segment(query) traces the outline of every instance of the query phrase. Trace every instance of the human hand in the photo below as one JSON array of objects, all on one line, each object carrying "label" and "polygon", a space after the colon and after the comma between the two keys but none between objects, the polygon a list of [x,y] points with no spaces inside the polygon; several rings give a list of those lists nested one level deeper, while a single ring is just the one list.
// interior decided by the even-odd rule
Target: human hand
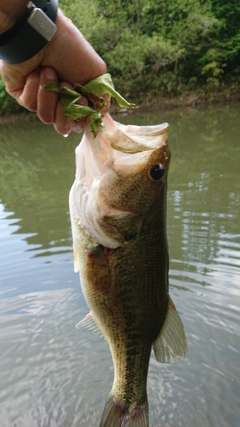
[{"label": "human hand", "polygon": [[91,80],[106,72],[106,65],[70,20],[59,11],[56,19],[57,31],[52,40],[37,54],[32,58],[20,64],[16,64],[12,65],[2,62],[0,70],[3,79],[8,93],[16,99],[19,104],[32,111],[36,111],[39,118],[45,123],[53,123],[56,130],[62,134],[67,134],[72,130],[81,131],[81,122],[76,123],[64,115],[60,102],[56,93],[44,91],[43,85],[49,82],[59,81],[64,85],[70,87],[76,83],[84,85]]}]

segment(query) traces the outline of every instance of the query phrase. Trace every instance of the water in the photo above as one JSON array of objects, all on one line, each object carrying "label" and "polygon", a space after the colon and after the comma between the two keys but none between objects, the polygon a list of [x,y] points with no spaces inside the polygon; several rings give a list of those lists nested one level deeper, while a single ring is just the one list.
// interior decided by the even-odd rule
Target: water
[{"label": "water", "polygon": [[[74,177],[74,149],[79,139],[79,135],[71,135],[66,139],[56,134],[51,127],[38,123],[0,127],[0,427],[98,427],[104,404],[111,387],[113,376],[111,357],[107,344],[98,336],[76,329],[75,325],[88,311],[79,286],[79,278],[73,271],[70,224],[68,209],[68,193]],[[151,427],[238,427],[240,418],[240,297],[240,122],[240,105],[228,107],[217,107],[200,110],[180,110],[155,114],[133,115],[117,118],[124,122],[151,124],[167,121],[171,124],[170,144],[172,159],[169,177],[168,206],[168,232],[170,252],[170,292],[184,323],[189,349],[186,361],[175,365],[159,365],[152,355],[149,368],[148,387]]]}]

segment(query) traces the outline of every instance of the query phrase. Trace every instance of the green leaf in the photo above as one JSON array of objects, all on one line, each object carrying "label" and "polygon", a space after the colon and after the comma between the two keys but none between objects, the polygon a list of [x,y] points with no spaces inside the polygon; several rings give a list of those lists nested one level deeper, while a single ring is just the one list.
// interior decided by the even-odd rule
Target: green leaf
[{"label": "green leaf", "polygon": [[80,120],[81,118],[89,116],[95,112],[96,111],[87,106],[84,106],[76,104],[69,102],[69,98],[65,97],[61,97],[61,101],[64,113],[68,116],[73,120]]},{"label": "green leaf", "polygon": [[76,102],[83,96],[74,90],[66,87],[61,87],[58,83],[54,82],[51,82],[44,85],[44,89],[58,93],[62,99],[67,99],[71,104]]},{"label": "green leaf", "polygon": [[82,95],[75,91],[66,87],[61,87],[58,83],[52,82],[54,83],[48,83],[43,87],[47,90],[53,91],[59,94],[64,113],[68,116],[73,120],[78,120],[84,117],[86,117],[96,113],[96,110],[84,105],[76,104],[82,97]]},{"label": "green leaf", "polygon": [[103,96],[104,94],[108,94],[110,97],[113,96],[121,107],[128,108],[135,108],[136,104],[130,103],[121,96],[115,89],[112,81],[111,76],[109,73],[105,73],[107,74],[102,75],[86,84],[84,87],[88,92],[93,93],[99,96]]}]

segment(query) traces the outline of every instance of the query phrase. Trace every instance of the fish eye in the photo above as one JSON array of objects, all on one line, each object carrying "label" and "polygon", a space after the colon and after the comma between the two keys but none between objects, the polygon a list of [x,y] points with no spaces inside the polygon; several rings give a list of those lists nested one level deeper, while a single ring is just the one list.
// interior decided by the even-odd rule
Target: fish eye
[{"label": "fish eye", "polygon": [[149,176],[151,180],[155,181],[159,181],[164,175],[165,170],[162,164],[160,163],[151,167],[151,169],[149,171]]}]

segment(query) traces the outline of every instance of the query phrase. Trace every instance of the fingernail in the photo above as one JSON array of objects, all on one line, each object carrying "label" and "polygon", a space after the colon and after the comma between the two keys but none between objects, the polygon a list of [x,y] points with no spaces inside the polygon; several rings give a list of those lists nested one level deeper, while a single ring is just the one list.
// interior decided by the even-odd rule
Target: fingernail
[{"label": "fingernail", "polygon": [[74,125],[72,130],[77,133],[81,133],[83,131],[83,127],[81,125],[77,124]]},{"label": "fingernail", "polygon": [[50,67],[45,67],[44,69],[44,73],[45,77],[49,80],[56,80],[56,74],[54,70],[55,69],[53,69]]}]

